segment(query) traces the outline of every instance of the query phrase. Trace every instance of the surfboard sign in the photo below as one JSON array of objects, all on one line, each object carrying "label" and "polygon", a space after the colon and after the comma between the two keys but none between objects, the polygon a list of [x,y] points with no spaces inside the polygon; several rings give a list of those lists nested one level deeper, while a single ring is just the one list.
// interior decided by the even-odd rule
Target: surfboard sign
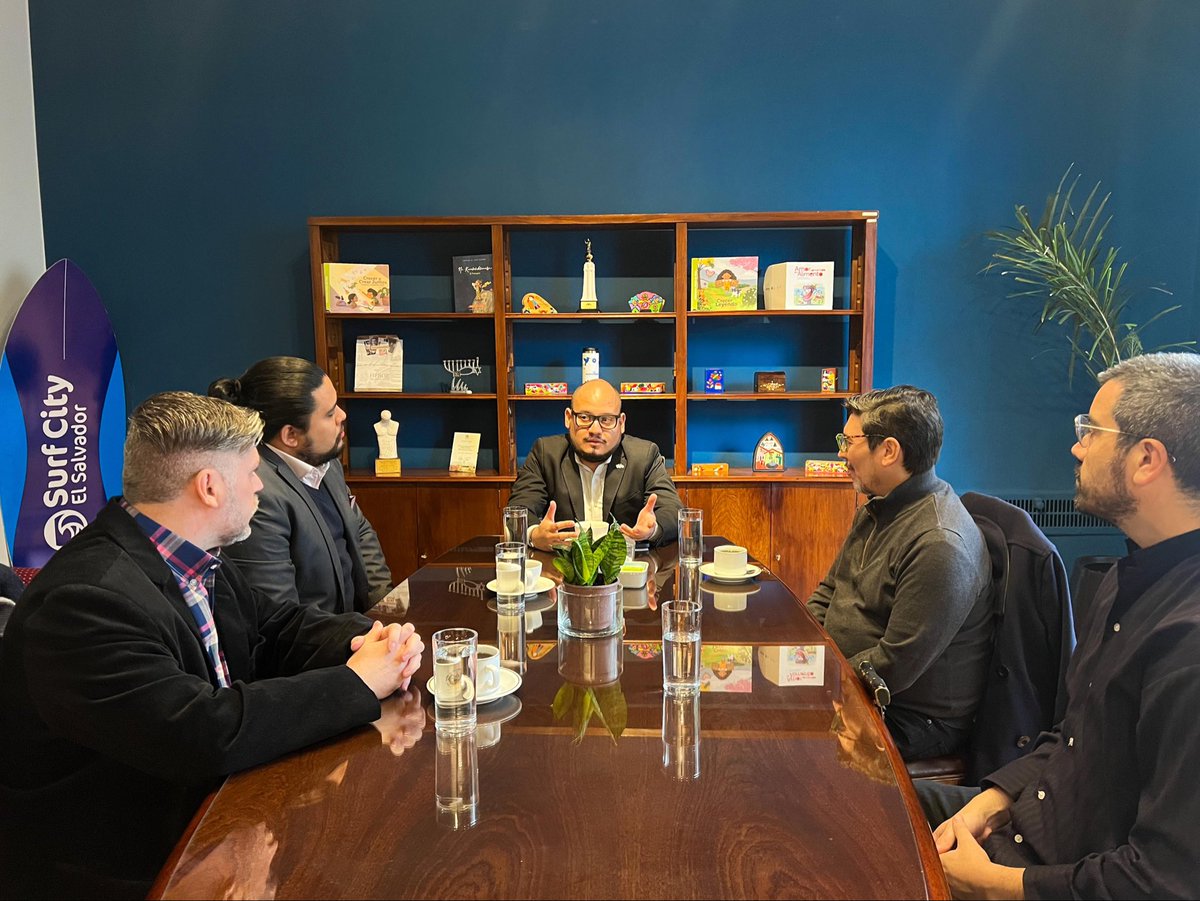
[{"label": "surfboard sign", "polygon": [[125,394],[121,364],[114,333],[99,294],[81,269],[69,260],[60,260],[41,276],[19,308],[0,360],[0,505],[13,566],[38,567],[97,515],[108,499],[108,491],[119,493],[126,419]]}]

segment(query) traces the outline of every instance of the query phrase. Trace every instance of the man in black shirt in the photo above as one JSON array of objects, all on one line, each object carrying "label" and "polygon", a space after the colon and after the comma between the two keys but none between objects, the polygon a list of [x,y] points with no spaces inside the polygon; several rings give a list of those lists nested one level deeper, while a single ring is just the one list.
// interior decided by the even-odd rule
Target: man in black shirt
[{"label": "man in black shirt", "polygon": [[1117,524],[1139,548],[1109,573],[1082,625],[1080,639],[1068,673],[1069,706],[1059,727],[1040,736],[1034,750],[984,779],[980,790],[917,782],[929,818],[947,877],[955,897],[1052,898],[1196,897],[1200,889],[1200,856],[1195,841],[1200,805],[1194,770],[1200,747],[1200,617],[1200,355],[1150,354],[1130,359],[1105,371],[1089,413],[1076,417],[1077,508]]}]

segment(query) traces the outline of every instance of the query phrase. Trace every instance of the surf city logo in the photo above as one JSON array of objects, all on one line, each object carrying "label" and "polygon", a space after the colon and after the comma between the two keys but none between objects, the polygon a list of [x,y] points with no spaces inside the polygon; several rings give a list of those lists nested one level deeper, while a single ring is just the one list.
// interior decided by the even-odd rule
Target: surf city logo
[{"label": "surf city logo", "polygon": [[46,440],[39,446],[46,470],[46,489],[42,495],[43,506],[50,512],[43,530],[47,546],[57,550],[84,527],[88,520],[75,508],[86,505],[88,492],[88,474],[89,410],[87,406],[71,402],[75,387],[69,380],[48,373],[46,390],[40,413],[42,435]]}]

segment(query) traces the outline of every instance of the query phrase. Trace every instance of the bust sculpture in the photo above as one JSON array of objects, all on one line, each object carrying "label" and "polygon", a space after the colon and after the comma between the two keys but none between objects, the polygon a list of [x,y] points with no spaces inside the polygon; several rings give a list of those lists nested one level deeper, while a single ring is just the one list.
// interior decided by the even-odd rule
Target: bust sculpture
[{"label": "bust sculpture", "polygon": [[398,459],[398,423],[392,417],[390,410],[381,410],[380,420],[373,425],[377,436],[380,459]]}]

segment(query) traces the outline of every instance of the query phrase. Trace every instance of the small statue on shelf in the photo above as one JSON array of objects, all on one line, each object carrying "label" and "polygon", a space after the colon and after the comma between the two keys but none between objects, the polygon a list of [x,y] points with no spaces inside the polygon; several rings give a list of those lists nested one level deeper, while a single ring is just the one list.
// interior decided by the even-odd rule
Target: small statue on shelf
[{"label": "small statue on shelf", "polygon": [[591,249],[591,240],[586,238],[586,260],[583,267],[584,277],[583,291],[580,302],[580,312],[594,312],[598,310],[598,302],[595,285],[595,266]]},{"label": "small statue on shelf", "polygon": [[381,410],[380,419],[374,425],[378,443],[379,455],[375,462],[375,475],[380,476],[397,477],[401,475],[401,462],[398,456],[398,423],[393,419],[390,410]]}]

